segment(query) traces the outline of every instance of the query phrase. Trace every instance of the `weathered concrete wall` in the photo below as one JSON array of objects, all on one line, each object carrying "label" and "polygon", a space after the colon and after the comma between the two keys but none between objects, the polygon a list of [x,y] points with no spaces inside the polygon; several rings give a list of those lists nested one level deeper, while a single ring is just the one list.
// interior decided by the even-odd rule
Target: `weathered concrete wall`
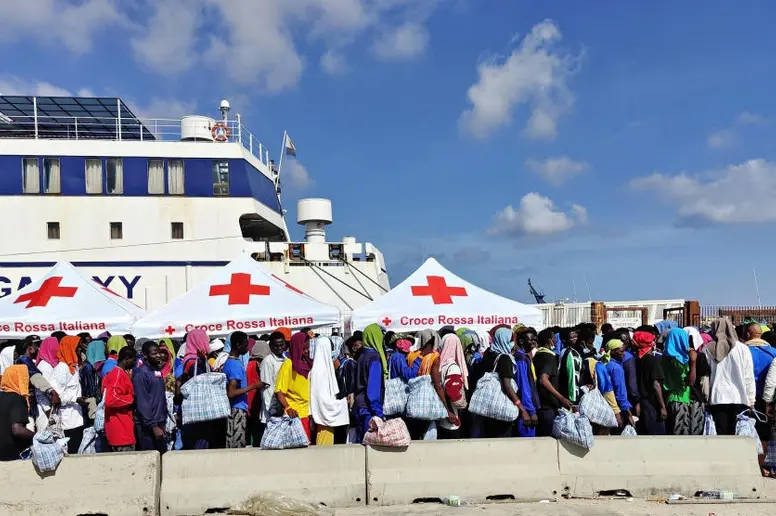
[{"label": "weathered concrete wall", "polygon": [[367,495],[369,504],[380,505],[408,504],[420,499],[442,499],[446,496],[455,495],[467,500],[483,502],[493,497],[523,499],[549,498],[560,493],[562,483],[558,466],[558,453],[556,441],[550,438],[529,439],[491,439],[413,442],[407,449],[375,448],[367,447]]},{"label": "weathered concrete wall", "polygon": [[593,449],[587,452],[576,447],[559,442],[559,464],[562,477],[570,492],[577,496],[594,496],[603,491],[625,489],[638,498],[676,493],[691,497],[698,491],[720,489],[733,491],[744,497],[759,497],[763,490],[763,482],[757,462],[756,443],[749,437],[723,436],[706,437],[698,436],[655,436],[651,437],[597,437]]},{"label": "weathered concrete wall", "polygon": [[39,474],[30,461],[19,461],[0,463],[0,514],[11,516],[49,515],[64,516],[75,516],[85,514],[106,514],[110,516],[150,516],[158,513],[161,466],[160,455],[156,451],[132,453],[111,453],[65,457],[53,474]]},{"label": "weathered concrete wall", "polygon": [[347,445],[277,451],[267,451],[254,449],[183,451],[164,454],[162,462],[161,515],[179,515],[202,514],[208,510],[230,508],[255,495],[268,492],[278,492],[309,503],[323,503],[330,507],[345,507],[366,504],[365,471],[365,454],[363,446]]}]

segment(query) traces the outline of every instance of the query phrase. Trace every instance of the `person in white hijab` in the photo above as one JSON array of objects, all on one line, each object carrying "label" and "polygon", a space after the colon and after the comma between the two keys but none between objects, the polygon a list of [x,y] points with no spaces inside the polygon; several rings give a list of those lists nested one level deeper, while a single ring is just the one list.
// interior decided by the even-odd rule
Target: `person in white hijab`
[{"label": "person in white hijab", "polygon": [[310,410],[313,420],[317,424],[316,445],[334,445],[334,428],[346,426],[349,424],[349,414],[347,400],[338,398],[339,387],[335,373],[332,357],[332,345],[329,337],[318,337],[315,341],[315,354],[313,358],[313,365],[309,374],[310,390]]},{"label": "person in white hijab", "polygon": [[13,365],[14,361],[14,353],[15,349],[13,345],[9,345],[0,352],[0,376],[4,373],[5,369]]}]

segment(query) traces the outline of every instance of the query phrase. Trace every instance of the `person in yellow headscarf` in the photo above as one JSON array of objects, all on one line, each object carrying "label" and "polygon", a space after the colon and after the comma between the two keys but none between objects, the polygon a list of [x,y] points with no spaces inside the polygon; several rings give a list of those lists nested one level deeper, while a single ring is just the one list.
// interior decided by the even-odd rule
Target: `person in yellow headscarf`
[{"label": "person in yellow headscarf", "polygon": [[11,435],[0,443],[0,461],[19,460],[21,452],[29,446],[35,433],[30,429],[32,422],[29,416],[29,373],[26,365],[11,365],[4,370],[0,383],[0,405],[4,412],[4,421],[8,426],[1,431]]},{"label": "person in yellow headscarf", "polygon": [[122,348],[127,347],[127,342],[124,337],[116,335],[109,338],[106,344],[106,351],[108,356],[104,363],[100,372],[102,379],[113,369],[118,365],[118,354]]},{"label": "person in yellow headscarf", "polygon": [[366,327],[363,332],[363,342],[364,346],[357,355],[356,378],[353,407],[353,414],[357,422],[356,430],[358,442],[360,442],[368,431],[377,429],[377,424],[373,419],[384,419],[383,408],[383,402],[384,384],[387,373],[387,363],[383,347],[383,333],[378,324],[373,324]]}]

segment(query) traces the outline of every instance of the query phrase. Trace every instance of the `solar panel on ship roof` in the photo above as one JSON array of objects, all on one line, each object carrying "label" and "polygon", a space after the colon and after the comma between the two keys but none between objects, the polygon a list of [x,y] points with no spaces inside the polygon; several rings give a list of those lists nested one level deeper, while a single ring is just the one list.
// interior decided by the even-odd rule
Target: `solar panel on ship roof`
[{"label": "solar panel on ship roof", "polygon": [[[68,138],[89,139],[118,139],[119,119],[119,104],[121,111],[121,140],[141,140],[152,140],[156,139],[129,108],[117,98],[71,97],[36,97],[39,138]],[[0,138],[33,138],[35,134],[35,107],[32,96],[0,96],[0,122]]]}]

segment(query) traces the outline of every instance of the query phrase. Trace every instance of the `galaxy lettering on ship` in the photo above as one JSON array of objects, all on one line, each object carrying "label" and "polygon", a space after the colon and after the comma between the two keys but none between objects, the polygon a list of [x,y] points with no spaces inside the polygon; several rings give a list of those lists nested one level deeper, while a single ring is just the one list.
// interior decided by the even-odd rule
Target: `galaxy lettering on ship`
[{"label": "galaxy lettering on ship", "polygon": [[[116,279],[123,284],[126,289],[124,296],[128,299],[133,299],[135,290],[143,276],[133,276],[133,277],[118,275],[112,275],[107,277],[103,280],[98,276],[92,276],[92,279],[101,285],[106,288],[110,288],[111,283]],[[0,284],[12,285],[16,285],[16,288],[8,287],[4,287],[0,288],[0,298],[6,297],[14,292],[22,289],[33,282],[31,276],[20,276],[18,283],[6,276],[0,276]]]}]

